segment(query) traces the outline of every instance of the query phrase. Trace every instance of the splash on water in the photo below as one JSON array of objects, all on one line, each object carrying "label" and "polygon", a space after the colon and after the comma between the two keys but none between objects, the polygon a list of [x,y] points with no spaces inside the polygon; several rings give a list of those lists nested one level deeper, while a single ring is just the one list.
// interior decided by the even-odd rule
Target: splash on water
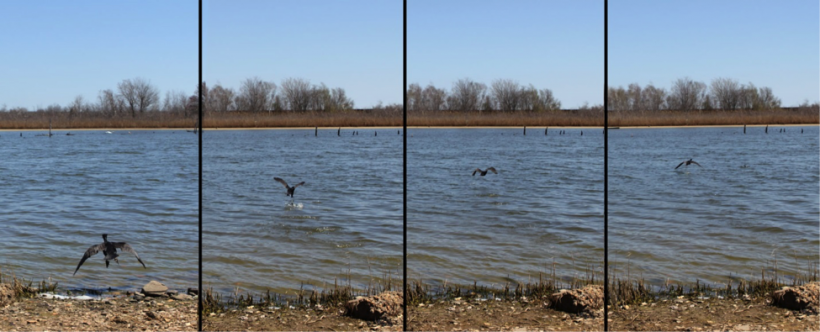
[{"label": "splash on water", "polygon": [[302,210],[304,206],[303,203],[298,203],[290,202],[286,204],[286,210]]}]

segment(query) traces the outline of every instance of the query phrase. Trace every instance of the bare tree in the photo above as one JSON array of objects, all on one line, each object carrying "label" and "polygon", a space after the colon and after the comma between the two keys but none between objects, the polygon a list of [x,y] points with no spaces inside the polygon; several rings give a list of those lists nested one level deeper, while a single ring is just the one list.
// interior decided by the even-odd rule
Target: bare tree
[{"label": "bare tree", "polygon": [[233,90],[229,88],[225,88],[218,84],[216,84],[209,92],[209,97],[207,103],[207,109],[211,111],[220,112],[225,112],[233,109],[234,102],[234,98],[235,94]]},{"label": "bare tree", "polygon": [[639,84],[635,83],[631,83],[628,87],[626,93],[628,101],[628,109],[632,111],[641,111],[646,110],[642,102],[643,101],[642,94],[642,90]]},{"label": "bare tree", "polygon": [[519,106],[519,83],[513,80],[507,79],[497,79],[492,84],[492,95],[500,111],[511,112],[517,110]]},{"label": "bare tree", "polygon": [[410,84],[406,93],[407,94],[406,98],[407,108],[408,112],[417,112],[421,111],[422,103],[422,89],[419,84],[415,83]]},{"label": "bare tree", "polygon": [[540,103],[539,108],[543,110],[550,111],[560,110],[561,106],[561,102],[553,96],[553,92],[549,89],[544,89],[539,92],[539,101]]},{"label": "bare tree", "polygon": [[739,83],[735,80],[727,78],[716,78],[711,83],[711,94],[716,107],[717,108],[725,110],[733,110],[739,108],[741,93]]},{"label": "bare tree", "polygon": [[172,90],[166,91],[165,98],[163,104],[164,111],[172,113],[178,113],[182,114],[186,113],[188,104],[188,97],[183,91],[176,91]]},{"label": "bare tree", "polygon": [[758,93],[758,97],[759,109],[768,110],[777,109],[781,107],[781,100],[773,95],[772,89],[768,87],[760,87]]},{"label": "bare tree", "polygon": [[668,97],[667,98],[667,102],[669,109],[685,111],[694,110],[698,108],[702,103],[702,92],[706,89],[706,85],[701,82],[697,82],[687,77],[675,81]]},{"label": "bare tree", "polygon": [[159,90],[147,81],[141,78],[136,78],[132,80],[127,79],[118,84],[119,94],[125,102],[132,116],[135,117],[137,112],[142,113],[147,110],[151,110],[156,108],[159,101]]},{"label": "bare tree", "polygon": [[658,88],[651,84],[649,84],[643,89],[642,98],[642,104],[644,109],[650,111],[657,111],[665,108],[664,104],[666,99],[666,91],[662,88]]},{"label": "bare tree", "polygon": [[275,87],[273,83],[264,81],[257,77],[247,79],[243,82],[238,94],[235,98],[237,109],[247,111],[257,112],[266,110],[269,105],[269,100]]},{"label": "bare tree", "polygon": [[308,80],[299,78],[286,78],[281,85],[284,100],[288,108],[292,111],[303,112],[308,111],[313,93],[310,82]]},{"label": "bare tree", "polygon": [[607,90],[607,99],[608,105],[607,109],[611,111],[625,111],[629,109],[629,101],[627,93],[624,88],[620,86],[616,88],[610,87]]},{"label": "bare tree", "polygon": [[116,95],[111,89],[101,90],[98,96],[99,104],[99,110],[104,114],[111,116],[115,116],[120,114],[125,111],[125,101],[120,95]]},{"label": "bare tree", "polygon": [[530,84],[528,87],[521,87],[517,93],[518,99],[518,104],[517,109],[527,111],[533,111],[540,110],[540,103],[538,91],[535,87]]},{"label": "bare tree", "polygon": [[451,91],[452,98],[450,103],[448,103],[451,110],[456,110],[465,112],[478,110],[482,101],[487,88],[485,84],[475,82],[468,78],[464,78],[455,82]]},{"label": "bare tree", "polygon": [[433,111],[431,112],[440,111],[446,109],[446,100],[447,94],[445,90],[437,88],[430,83],[422,92],[422,111]]},{"label": "bare tree", "polygon": [[337,111],[343,111],[352,110],[354,107],[354,101],[346,96],[345,90],[341,88],[335,88],[331,90],[331,100],[332,110]]}]

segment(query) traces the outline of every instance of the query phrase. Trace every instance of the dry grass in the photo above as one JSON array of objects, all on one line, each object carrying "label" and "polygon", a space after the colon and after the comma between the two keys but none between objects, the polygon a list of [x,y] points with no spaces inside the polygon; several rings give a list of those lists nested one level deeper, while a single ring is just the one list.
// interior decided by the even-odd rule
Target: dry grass
[{"label": "dry grass", "polygon": [[540,273],[538,279],[513,284],[509,283],[502,285],[480,285],[476,282],[472,285],[449,284],[446,280],[439,285],[431,285],[419,280],[408,281],[407,302],[409,306],[414,306],[420,303],[431,303],[435,300],[463,297],[472,298],[480,296],[510,300],[519,299],[523,296],[534,298],[542,298],[563,289],[577,289],[588,285],[603,284],[602,271],[592,266],[587,266],[583,277],[576,276],[563,278],[557,276],[554,267],[550,274]]},{"label": "dry grass", "polygon": [[600,126],[604,126],[604,115],[602,111],[574,110],[561,110],[549,112],[515,112],[511,113],[493,112],[454,112],[446,111],[430,113],[407,113],[407,126]]},{"label": "dry grass", "polygon": [[50,120],[53,130],[68,129],[92,129],[163,128],[182,128],[193,129],[196,123],[196,115],[188,116],[179,113],[159,112],[150,112],[139,114],[135,117],[127,116],[118,116],[114,117],[94,112],[70,114],[66,112],[32,112],[22,113],[0,112],[0,129],[35,129],[48,130]]},{"label": "dry grass", "polygon": [[401,112],[373,110],[356,110],[354,111],[323,113],[310,112],[304,113],[278,112],[262,112],[258,113],[248,112],[228,112],[220,113],[216,112],[208,113],[204,118],[203,128],[263,128],[276,127],[280,128],[295,127],[377,127],[402,126],[403,119]]},{"label": "dry grass", "polygon": [[4,275],[0,270],[0,284],[6,284],[10,286],[12,293],[12,297],[16,299],[34,297],[38,294],[44,292],[53,292],[56,290],[58,283],[52,283],[50,279],[48,281],[44,280],[39,283],[34,288],[32,280],[27,281],[21,278],[16,277],[14,274],[10,275]]},{"label": "dry grass", "polygon": [[386,291],[401,290],[402,284],[396,282],[391,273],[386,273],[381,279],[371,278],[367,285],[364,289],[355,289],[349,281],[347,285],[340,285],[336,279],[332,286],[324,285],[319,291],[313,290],[304,290],[303,284],[296,296],[268,292],[262,294],[242,293],[237,289],[228,296],[214,292],[212,288],[206,290],[203,299],[203,315],[224,312],[231,308],[254,305],[263,306],[283,305],[287,307],[291,305],[298,306],[313,306],[317,304],[330,305],[338,305],[361,296],[370,296],[379,294]]},{"label": "dry grass", "polygon": [[741,110],[735,111],[724,111],[720,110],[710,111],[648,111],[638,112],[628,111],[610,112],[608,118],[610,127],[631,126],[695,126],[718,125],[772,125],[795,124],[820,124],[820,113],[816,108],[806,107],[807,108],[785,109],[762,111]]},{"label": "dry grass", "polygon": [[791,275],[781,274],[778,270],[776,260],[771,263],[767,262],[767,267],[762,269],[760,279],[754,280],[741,279],[734,282],[730,280],[724,285],[713,285],[702,283],[698,280],[693,284],[672,283],[667,280],[664,285],[651,285],[646,282],[642,275],[634,276],[629,273],[629,263],[626,270],[618,274],[614,267],[610,265],[608,293],[609,291],[608,303],[617,306],[635,304],[653,301],[658,298],[677,296],[684,296],[692,298],[700,296],[709,296],[740,297],[746,295],[763,296],[784,286],[798,286],[817,281],[820,274],[817,263],[808,262],[805,270],[796,271]]}]

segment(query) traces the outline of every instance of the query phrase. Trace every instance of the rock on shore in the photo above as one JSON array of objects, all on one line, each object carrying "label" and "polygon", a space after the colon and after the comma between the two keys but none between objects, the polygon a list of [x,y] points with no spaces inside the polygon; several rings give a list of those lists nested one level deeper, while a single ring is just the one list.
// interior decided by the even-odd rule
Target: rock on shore
[{"label": "rock on shore", "polygon": [[561,311],[573,313],[591,312],[599,309],[603,307],[603,286],[599,285],[590,285],[580,289],[570,290],[562,290],[549,296],[549,307]]},{"label": "rock on shore", "polygon": [[784,287],[783,289],[773,292],[771,296],[772,301],[772,305],[793,310],[801,310],[810,308],[817,312],[820,305],[820,283],[815,282],[797,287]]},{"label": "rock on shore", "polygon": [[395,317],[402,314],[403,300],[403,295],[398,292],[385,292],[378,295],[365,297],[359,297],[356,299],[349,301],[345,304],[345,314],[349,316],[365,320],[373,321],[384,318]]}]

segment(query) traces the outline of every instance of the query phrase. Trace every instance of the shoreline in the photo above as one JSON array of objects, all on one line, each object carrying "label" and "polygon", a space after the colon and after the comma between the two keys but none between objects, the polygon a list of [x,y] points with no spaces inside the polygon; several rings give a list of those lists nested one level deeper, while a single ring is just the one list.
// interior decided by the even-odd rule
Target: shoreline
[{"label": "shoreline", "polygon": [[[657,126],[620,126],[616,127],[610,126],[609,130],[630,129],[665,129],[688,128],[743,128],[744,124],[733,124],[729,125],[679,125]],[[52,127],[52,132],[91,131],[110,131],[114,132],[133,131],[175,131],[192,130],[192,128],[89,128],[53,129]],[[523,129],[525,126],[519,126],[407,126],[407,129]],[[252,130],[315,130],[317,127],[242,127],[218,128],[206,128],[202,131],[229,131]],[[368,129],[380,130],[395,129],[402,129],[404,126],[346,126],[341,127],[319,127],[317,128],[320,130],[337,130],[340,128],[343,130]],[[528,129],[603,129],[603,126],[543,126],[526,126]],[[802,124],[773,124],[767,126],[774,127],[820,127],[820,123],[806,123]],[[0,129],[0,132],[23,132],[48,131],[48,127],[41,129]],[[750,124],[746,127],[755,128],[764,128],[768,125],[754,124]]]}]

